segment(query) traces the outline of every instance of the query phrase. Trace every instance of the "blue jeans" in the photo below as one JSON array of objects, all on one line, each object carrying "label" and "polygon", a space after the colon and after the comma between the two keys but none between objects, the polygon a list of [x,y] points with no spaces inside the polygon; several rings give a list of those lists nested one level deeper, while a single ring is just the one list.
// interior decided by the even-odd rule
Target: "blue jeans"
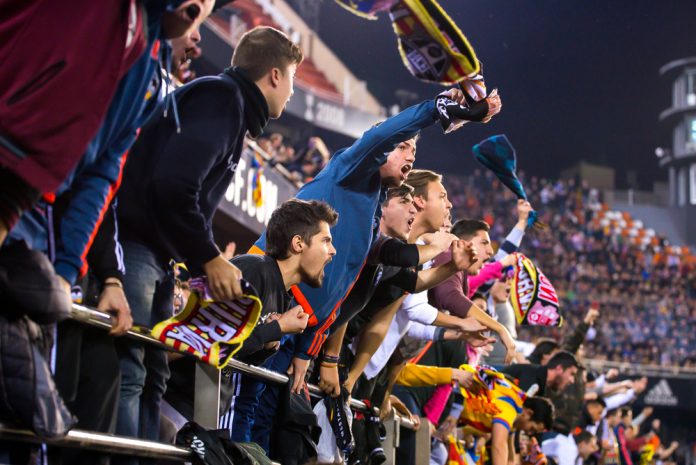
[{"label": "blue jeans", "polygon": [[[415,450],[416,444],[416,440],[415,432],[406,428],[400,428],[400,444],[396,451],[396,463],[414,465]],[[396,385],[392,391],[394,395],[400,399],[413,415],[422,416],[422,411],[416,400],[409,391],[409,389],[400,385]]]},{"label": "blue jeans", "polygon": [[[159,440],[159,430],[160,406],[170,372],[165,351],[127,338],[117,338],[117,347],[121,371],[121,383],[116,434],[152,440]],[[123,249],[126,271],[123,284],[125,293],[131,308],[134,324],[151,327],[158,322],[172,316],[174,282],[173,277],[166,266],[160,262],[149,248],[141,244],[133,242],[123,242]],[[119,463],[138,463],[134,458],[124,462]]]},{"label": "blue jeans", "polygon": [[[275,384],[264,383],[245,376],[242,385],[247,382],[247,390],[242,387],[242,391],[247,393],[246,397],[235,400],[235,413],[233,427],[233,440],[237,441],[236,437],[245,437],[250,434],[251,441],[260,445],[267,453],[269,452],[274,420],[278,406],[281,393],[286,387]],[[285,335],[281,341],[279,351],[264,363],[263,367],[276,372],[285,374],[290,365],[295,352],[295,342],[298,335]]]}]

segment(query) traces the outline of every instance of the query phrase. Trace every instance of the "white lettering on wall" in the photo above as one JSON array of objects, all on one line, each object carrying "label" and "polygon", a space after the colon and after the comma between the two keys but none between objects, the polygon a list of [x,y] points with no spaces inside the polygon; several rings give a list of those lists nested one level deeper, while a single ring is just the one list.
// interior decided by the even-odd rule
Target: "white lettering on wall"
[{"label": "white lettering on wall", "polygon": [[258,170],[251,167],[247,159],[242,157],[235,173],[233,181],[228,188],[225,195],[225,199],[246,214],[249,218],[265,225],[267,225],[271,215],[278,205],[278,196],[279,188],[277,184],[262,174],[260,178],[262,189],[262,204],[257,206],[253,196],[254,192],[254,178]]}]

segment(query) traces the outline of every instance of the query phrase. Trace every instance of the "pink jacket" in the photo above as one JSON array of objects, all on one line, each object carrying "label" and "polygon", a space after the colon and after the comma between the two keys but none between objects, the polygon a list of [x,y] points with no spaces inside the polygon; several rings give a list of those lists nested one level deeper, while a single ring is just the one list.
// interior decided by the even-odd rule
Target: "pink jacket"
[{"label": "pink jacket", "polygon": [[502,264],[499,262],[492,262],[485,265],[477,275],[467,275],[468,283],[468,296],[470,299],[479,287],[489,281],[494,279],[498,279],[502,277]]}]

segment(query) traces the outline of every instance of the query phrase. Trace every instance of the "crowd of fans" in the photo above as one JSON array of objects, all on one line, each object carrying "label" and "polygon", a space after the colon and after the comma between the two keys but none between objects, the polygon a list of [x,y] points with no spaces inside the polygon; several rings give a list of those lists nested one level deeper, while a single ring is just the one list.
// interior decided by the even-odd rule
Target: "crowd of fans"
[{"label": "crowd of fans", "polygon": [[[533,177],[526,179],[522,172],[521,176],[533,205],[538,207],[542,220],[549,226],[546,230],[533,232],[525,244],[525,250],[555,286],[561,300],[561,307],[568,324],[561,328],[523,328],[519,332],[528,339],[544,336],[558,338],[570,333],[591,303],[596,302],[602,309],[603,319],[585,344],[586,356],[600,360],[671,366],[693,367],[696,363],[696,268],[693,258],[666,246],[664,238],[655,245],[639,246],[601,225],[594,217],[602,208],[600,193],[585,183],[577,183],[573,180],[549,181]],[[469,177],[450,177],[446,180],[451,191],[455,218],[465,215],[484,218],[491,223],[494,237],[503,237],[505,224],[501,219],[508,217],[515,199],[490,173],[479,170]]]},{"label": "crowd of fans", "polygon": [[[293,92],[293,75],[304,59],[300,46],[275,28],[257,27],[243,34],[226,71],[172,89],[169,72],[197,53],[198,27],[215,6],[212,0],[148,2],[147,10],[132,2],[130,14],[99,2],[69,1],[69,24],[82,27],[80,51],[103,56],[104,81],[74,80],[88,64],[73,59],[74,41],[23,40],[32,52],[7,67],[17,74],[0,95],[3,110],[13,117],[0,119],[0,337],[0,418],[46,439],[61,439],[72,427],[190,447],[196,463],[316,463],[378,464],[388,460],[382,444],[382,421],[395,413],[407,420],[396,455],[397,464],[416,464],[417,430],[430,432],[430,464],[647,465],[670,460],[679,444],[664,445],[660,421],[631,405],[647,387],[647,378],[614,380],[619,372],[592,373],[582,364],[586,354],[640,362],[693,364],[694,348],[690,332],[694,277],[691,259],[664,248],[640,248],[613,234],[594,215],[604,208],[597,192],[584,185],[521,178],[532,196],[515,200],[486,172],[463,179],[413,167],[420,131],[439,122],[445,135],[470,123],[488,123],[502,108],[497,91],[486,94],[482,75],[471,78],[366,130],[354,144],[332,156],[318,137],[296,152],[277,133],[261,136],[270,119],[280,118]],[[234,176],[247,136],[305,185],[272,213],[264,232],[247,254],[238,254],[234,242],[219,250],[211,221]],[[570,329],[536,328],[550,339],[538,340],[529,355],[517,349],[526,336],[513,318],[507,269],[516,265],[519,251],[532,257],[558,289]],[[210,431],[192,421],[196,402],[195,362],[221,368],[218,430]],[[53,463],[138,463],[137,451],[112,457],[50,446],[41,459]],[[16,33],[57,23],[53,10],[16,5],[14,22],[0,22],[0,32]],[[94,306],[112,317],[110,332],[68,320],[74,301]],[[12,441],[0,442],[0,463],[36,463],[39,448]],[[229,358],[289,375],[284,385],[227,366]],[[171,347],[176,353],[125,335],[135,325]],[[525,238],[534,207],[548,228]],[[84,92],[90,112],[57,100]],[[45,70],[45,59],[53,54],[70,57]],[[349,398],[362,399],[369,409],[351,412]],[[317,383],[321,398],[310,400],[307,381]],[[669,350],[656,345],[661,337],[675,339]],[[655,322],[646,334],[645,320]]]},{"label": "crowd of fans", "polygon": [[319,137],[311,137],[296,150],[294,145],[285,142],[282,134],[278,133],[273,133],[266,137],[261,137],[257,142],[258,146],[270,158],[270,162],[274,167],[279,165],[285,168],[290,175],[290,180],[302,184],[310,181],[325,167],[329,160],[330,156],[330,152],[323,140]]}]

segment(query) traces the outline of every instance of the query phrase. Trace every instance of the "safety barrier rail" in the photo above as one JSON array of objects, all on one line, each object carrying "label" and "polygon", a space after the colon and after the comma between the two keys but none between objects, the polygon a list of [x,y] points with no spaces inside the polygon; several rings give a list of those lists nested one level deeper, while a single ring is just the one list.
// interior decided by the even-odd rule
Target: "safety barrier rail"
[{"label": "safety barrier rail", "polygon": [[[36,443],[44,443],[56,446],[74,448],[83,448],[105,453],[124,454],[153,458],[183,461],[191,460],[192,454],[190,450],[172,445],[138,439],[72,429],[65,437],[59,439],[43,440],[35,436],[33,432],[0,423],[0,439]],[[197,363],[195,374],[194,420],[202,426],[211,429],[216,429],[218,425],[220,382],[220,371],[214,367],[203,363]],[[388,433],[383,445],[387,459],[386,465],[395,464],[394,453],[399,444],[399,429],[403,427],[413,430],[416,426],[408,419],[397,415],[393,412],[383,421]],[[71,319],[90,325],[106,329],[111,328],[111,315],[92,308],[74,303],[71,312]],[[275,384],[285,384],[289,381],[286,375],[251,365],[232,359],[228,366],[237,371]],[[417,464],[427,464],[429,460],[430,446],[429,426],[424,419],[417,437]],[[166,350],[187,355],[163,344],[149,334],[134,330],[129,330],[126,336],[159,347]],[[353,410],[367,411],[368,407],[365,403],[356,399],[351,399],[350,405]],[[324,394],[317,386],[307,383],[311,396],[320,397]]]},{"label": "safety barrier rail", "polygon": [[49,445],[72,448],[82,448],[92,450],[97,452],[137,456],[141,457],[183,461],[191,459],[192,453],[189,449],[156,442],[92,432],[75,429],[71,430],[65,437],[53,439],[40,439],[31,431],[18,428],[0,422],[0,439],[10,441],[17,441],[33,443],[45,443]]}]

